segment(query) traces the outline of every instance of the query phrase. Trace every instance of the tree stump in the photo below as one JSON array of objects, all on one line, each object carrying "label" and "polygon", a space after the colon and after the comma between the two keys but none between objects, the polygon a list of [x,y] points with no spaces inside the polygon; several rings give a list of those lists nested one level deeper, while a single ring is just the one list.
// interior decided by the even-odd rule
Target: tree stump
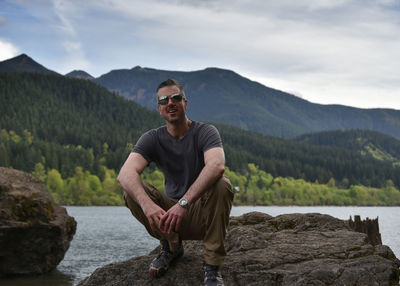
[{"label": "tree stump", "polygon": [[378,216],[376,219],[372,219],[366,218],[365,220],[361,220],[360,216],[355,214],[354,218],[354,222],[351,217],[351,215],[348,222],[351,229],[355,231],[367,234],[370,242],[373,246],[378,245],[382,245],[381,235],[379,231],[379,229]]}]

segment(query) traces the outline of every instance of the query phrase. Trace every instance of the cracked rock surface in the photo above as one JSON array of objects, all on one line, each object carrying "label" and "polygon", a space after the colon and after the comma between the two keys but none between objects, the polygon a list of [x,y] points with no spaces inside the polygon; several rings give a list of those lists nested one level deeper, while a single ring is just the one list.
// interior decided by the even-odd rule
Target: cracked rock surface
[{"label": "cracked rock surface", "polygon": [[[389,247],[383,245],[371,246],[366,234],[356,232],[350,229],[347,222],[325,215],[315,213],[305,214],[289,214],[272,217],[263,213],[253,212],[237,217],[231,217],[230,225],[225,244],[228,254],[222,269],[225,285],[347,285],[399,285],[399,270],[400,262],[395,256]],[[82,281],[79,286],[110,285],[203,285],[202,255],[201,257],[202,243],[199,241],[185,241],[185,255],[173,264],[166,275],[158,279],[150,277],[148,273],[148,267],[157,252],[156,250],[146,256],[137,257],[123,262],[111,264],[98,269],[93,274]]]}]

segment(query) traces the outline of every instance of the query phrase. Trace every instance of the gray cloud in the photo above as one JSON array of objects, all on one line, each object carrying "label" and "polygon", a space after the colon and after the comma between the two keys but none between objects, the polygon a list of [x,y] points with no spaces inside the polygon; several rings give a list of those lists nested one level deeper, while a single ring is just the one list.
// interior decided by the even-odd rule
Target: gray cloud
[{"label": "gray cloud", "polygon": [[[369,107],[392,104],[400,90],[400,84],[397,80],[400,76],[398,53],[400,46],[398,0],[325,0],[280,1],[234,0],[197,1],[191,0],[150,0],[146,1],[104,0],[78,2],[61,0],[53,0],[50,12],[44,8],[36,12],[38,18],[50,22],[53,29],[54,39],[66,54],[58,64],[60,69],[67,71],[74,64],[89,68],[88,72],[97,75],[116,68],[128,68],[136,65],[175,70],[193,70],[213,66],[232,69],[245,76],[281,90],[291,90],[314,102],[329,103],[341,103]],[[361,94],[369,101],[356,99]],[[386,95],[384,101],[375,97]],[[395,105],[400,110],[400,102]]]}]

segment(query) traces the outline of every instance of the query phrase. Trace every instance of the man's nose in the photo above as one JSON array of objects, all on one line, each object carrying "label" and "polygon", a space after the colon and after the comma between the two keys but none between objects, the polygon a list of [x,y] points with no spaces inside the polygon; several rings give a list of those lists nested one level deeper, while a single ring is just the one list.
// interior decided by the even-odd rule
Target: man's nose
[{"label": "man's nose", "polygon": [[167,105],[169,105],[171,103],[175,103],[170,96],[169,98],[168,96],[168,100]]}]

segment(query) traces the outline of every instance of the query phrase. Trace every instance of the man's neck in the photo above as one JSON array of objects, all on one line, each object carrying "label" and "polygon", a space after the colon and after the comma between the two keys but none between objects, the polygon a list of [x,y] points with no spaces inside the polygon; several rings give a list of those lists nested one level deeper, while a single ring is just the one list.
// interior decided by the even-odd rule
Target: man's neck
[{"label": "man's neck", "polygon": [[168,133],[173,137],[178,140],[182,139],[187,133],[192,123],[193,122],[186,117],[185,118],[183,121],[174,123],[168,122],[166,124]]}]

